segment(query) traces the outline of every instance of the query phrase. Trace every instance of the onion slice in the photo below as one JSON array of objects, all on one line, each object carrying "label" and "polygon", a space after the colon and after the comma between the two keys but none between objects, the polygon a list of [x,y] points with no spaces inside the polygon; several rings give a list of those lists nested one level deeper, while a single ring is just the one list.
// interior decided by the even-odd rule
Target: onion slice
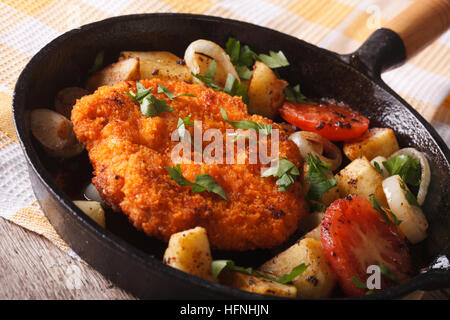
[{"label": "onion slice", "polygon": [[[200,55],[205,55],[215,60],[216,64],[216,71],[215,80],[220,86],[224,86],[226,82],[228,74],[232,74],[238,81],[241,81],[232,63],[228,54],[217,44],[211,41],[201,39],[193,42],[188,46],[185,52],[184,59],[190,71],[194,74],[201,74],[204,69],[203,73],[205,73],[208,64],[205,64],[206,58]],[[198,82],[201,80],[197,80],[194,76],[194,81]]]},{"label": "onion slice", "polygon": [[429,164],[426,158],[423,153],[413,148],[403,148],[392,154],[389,159],[396,156],[401,155],[409,155],[419,159],[421,167],[421,181],[418,192],[417,196],[417,200],[420,206],[424,203],[428,190],[431,178],[431,172]]},{"label": "onion slice", "polygon": [[330,170],[333,171],[337,169],[341,165],[342,161],[342,154],[339,148],[327,139],[314,132],[302,131],[298,131],[290,135],[289,139],[293,141],[297,146],[303,158],[307,157],[310,152],[313,155],[318,156],[322,162],[330,163]]},{"label": "onion slice", "polygon": [[413,244],[417,243],[425,239],[427,235],[426,231],[428,227],[428,223],[426,217],[425,217],[421,208],[415,205],[409,203],[406,197],[406,192],[409,191],[405,183],[404,183],[399,175],[394,175],[384,180],[382,183],[383,190],[386,196],[389,207],[394,215],[401,221],[398,227],[402,233],[406,236],[409,241]]}]

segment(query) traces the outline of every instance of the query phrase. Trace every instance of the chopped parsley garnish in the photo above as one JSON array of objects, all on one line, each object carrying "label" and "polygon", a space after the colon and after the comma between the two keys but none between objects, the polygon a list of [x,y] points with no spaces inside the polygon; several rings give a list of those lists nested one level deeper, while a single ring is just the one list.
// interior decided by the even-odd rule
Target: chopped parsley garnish
[{"label": "chopped parsley garnish", "polygon": [[405,194],[405,198],[407,199],[408,203],[417,207],[420,207],[420,205],[417,200],[417,199],[413,194],[407,187],[403,182],[400,185],[400,187],[404,190]]},{"label": "chopped parsley garnish", "polygon": [[271,167],[262,173],[261,177],[269,177],[271,176],[278,177],[276,183],[279,187],[278,192],[287,191],[290,187],[295,181],[300,174],[298,168],[291,162],[285,158],[281,158],[278,162],[276,166]]},{"label": "chopped parsley garnish", "polygon": [[381,174],[383,174],[383,170],[378,162],[374,161],[373,163],[376,170]]},{"label": "chopped parsley garnish", "polygon": [[305,179],[310,182],[310,186],[307,195],[308,200],[313,208],[318,211],[323,211],[326,209],[322,199],[323,195],[329,190],[337,185],[337,177],[328,178],[332,173],[330,169],[329,169],[331,165],[328,163],[322,162],[318,156],[314,156],[310,152],[306,160],[309,166],[307,175]]},{"label": "chopped parsley garnish", "polygon": [[237,129],[249,129],[257,131],[255,132],[260,132],[265,135],[270,135],[272,130],[272,126],[270,125],[258,123],[250,120],[230,121],[225,110],[222,108],[220,108],[223,120],[230,124],[232,126]]},{"label": "chopped parsley garnish", "polygon": [[207,71],[204,75],[191,73],[192,75],[203,82],[206,86],[218,91],[224,90],[223,89],[223,88],[216,84],[214,78],[216,71],[216,62],[214,59],[210,64]]},{"label": "chopped parsley garnish", "polygon": [[367,289],[367,285],[356,277],[357,276],[351,276],[351,279],[356,287],[362,289]]},{"label": "chopped parsley garnish", "polygon": [[397,226],[401,224],[402,220],[397,219],[395,215],[390,209],[383,207],[373,194],[369,196],[369,197],[372,203],[374,209],[380,213],[383,217],[389,226],[391,222],[392,221]]},{"label": "chopped parsley garnish", "polygon": [[270,276],[264,273],[259,272],[250,267],[246,268],[235,265],[234,261],[230,260],[214,260],[211,265],[212,273],[215,278],[219,276],[222,271],[227,270],[234,271],[250,275],[262,277],[264,278],[278,283],[285,284],[291,283],[295,278],[301,274],[306,270],[308,266],[303,263],[293,268],[289,274],[284,274],[278,279]]},{"label": "chopped parsley garnish", "polygon": [[394,282],[398,282],[397,281],[396,277],[392,274],[389,268],[389,267],[382,265],[378,265],[381,274],[389,279]]},{"label": "chopped parsley garnish", "polygon": [[402,154],[397,156],[392,157],[388,160],[383,162],[384,166],[391,176],[394,175],[400,175],[403,181],[408,184],[414,186],[419,186],[421,181],[421,175],[420,160],[409,155]]},{"label": "chopped parsley garnish", "polygon": [[158,88],[157,92],[159,93],[163,93],[171,100],[173,100],[178,97],[183,96],[196,97],[195,95],[187,93],[183,93],[178,95],[176,95],[170,91],[167,87],[161,84],[158,84]]},{"label": "chopped parsley garnish", "polygon": [[88,71],[89,74],[92,74],[98,71],[102,68],[104,61],[104,52],[103,50],[99,52],[98,52],[95,58],[94,63],[90,69]]},{"label": "chopped parsley garnish", "polygon": [[226,44],[225,50],[230,57],[230,59],[235,68],[238,73],[239,77],[242,81],[248,80],[251,78],[253,71],[250,70],[250,68],[253,64],[254,59],[258,56],[246,45],[242,46],[239,41],[232,37],[230,37]]},{"label": "chopped parsley garnish", "polygon": [[290,64],[285,56],[282,51],[275,52],[270,50],[269,55],[263,54],[258,55],[258,59],[264,63],[269,67],[273,69],[276,68],[283,67],[291,65]]},{"label": "chopped parsley garnish", "polygon": [[293,87],[289,87],[289,86],[284,89],[285,96],[287,101],[294,102],[306,102],[307,100],[306,96],[302,94],[302,93],[300,90],[300,86],[298,83],[297,85]]},{"label": "chopped parsley garnish", "polygon": [[242,97],[243,102],[247,104],[248,103],[248,99],[247,88],[238,81],[233,75],[229,73],[227,77],[226,83],[224,88],[223,91],[231,95],[232,96],[238,96]]},{"label": "chopped parsley garnish", "polygon": [[124,93],[126,94],[135,100],[140,103],[140,109],[142,114],[148,117],[153,117],[158,115],[162,112],[171,112],[175,110],[175,109],[168,106],[166,100],[156,98],[153,94],[149,93],[154,89],[150,88],[146,89],[140,82],[136,82],[136,88],[137,92],[135,93],[131,91]]},{"label": "chopped parsley garnish", "polygon": [[201,192],[206,191],[210,192],[215,193],[227,201],[228,199],[225,192],[221,186],[208,174],[200,174],[195,177],[195,182],[192,182],[186,179],[183,175],[179,164],[175,165],[177,166],[171,167],[165,167],[171,176],[171,180],[173,180],[181,186],[191,186],[193,192]]}]

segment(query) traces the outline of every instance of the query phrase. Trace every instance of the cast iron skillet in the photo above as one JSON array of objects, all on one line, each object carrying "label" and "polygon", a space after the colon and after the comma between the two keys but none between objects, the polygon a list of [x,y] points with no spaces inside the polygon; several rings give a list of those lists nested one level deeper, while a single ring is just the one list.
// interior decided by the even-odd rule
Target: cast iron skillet
[{"label": "cast iron skillet", "polygon": [[[21,74],[15,88],[13,106],[15,126],[28,163],[33,188],[39,202],[58,233],[82,258],[112,281],[140,298],[226,298],[249,299],[274,298],[237,290],[198,278],[163,265],[160,260],[165,245],[134,230],[129,233],[101,228],[77,208],[68,197],[55,183],[53,174],[61,163],[47,157],[30,134],[29,113],[35,108],[52,106],[55,94],[64,87],[82,85],[97,53],[105,49],[107,63],[112,62],[121,50],[168,50],[182,57],[187,46],[191,41],[202,38],[224,45],[229,36],[234,36],[257,52],[281,49],[289,59],[291,66],[280,71],[280,76],[293,84],[300,83],[306,94],[312,97],[331,97],[347,103],[370,119],[371,125],[394,128],[401,147],[412,146],[425,153],[430,162],[432,173],[431,183],[426,201],[423,207],[430,223],[428,239],[414,250],[420,258],[416,264],[425,271],[402,285],[361,299],[383,298],[388,299],[398,297],[417,289],[436,289],[450,286],[449,256],[450,212],[450,178],[449,149],[433,128],[420,115],[381,80],[380,72],[405,60],[405,49],[398,35],[387,29],[379,29],[354,54],[343,56],[321,49],[298,39],[267,28],[237,21],[208,16],[185,14],[140,14],[117,17],[86,25],[66,33],[51,42],[35,55]],[[216,258],[233,257],[239,265],[256,266],[277,251],[258,250],[251,253],[233,254],[225,252],[213,253]],[[83,154],[80,161],[87,160],[87,155]]]}]

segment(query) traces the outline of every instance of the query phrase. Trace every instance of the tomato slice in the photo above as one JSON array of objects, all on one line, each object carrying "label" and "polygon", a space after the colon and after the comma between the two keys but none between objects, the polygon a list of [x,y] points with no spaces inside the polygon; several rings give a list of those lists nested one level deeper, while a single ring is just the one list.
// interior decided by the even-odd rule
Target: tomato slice
[{"label": "tomato slice", "polygon": [[336,275],[343,291],[350,296],[364,295],[368,289],[358,288],[352,279],[354,277],[366,284],[367,279],[372,273],[367,274],[367,267],[371,265],[386,266],[395,278],[395,282],[381,274],[381,291],[408,279],[413,276],[413,269],[408,247],[394,224],[388,225],[380,213],[374,209],[370,201],[360,196],[348,196],[343,199],[338,199],[327,208],[321,226],[321,241],[325,255]]},{"label": "tomato slice", "polygon": [[347,105],[335,101],[321,102],[317,105],[302,103],[294,103],[286,101],[280,110],[281,117],[288,122],[304,131],[308,131],[315,132],[324,137],[332,141],[342,141],[351,140],[360,137],[368,128],[369,124],[369,120],[365,117],[354,111]]}]

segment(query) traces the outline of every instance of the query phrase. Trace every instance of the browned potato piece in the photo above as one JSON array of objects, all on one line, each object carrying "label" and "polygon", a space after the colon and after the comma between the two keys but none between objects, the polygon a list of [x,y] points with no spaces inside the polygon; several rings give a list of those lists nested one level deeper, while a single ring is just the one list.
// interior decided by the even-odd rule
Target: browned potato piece
[{"label": "browned potato piece", "polygon": [[328,263],[324,255],[320,241],[312,238],[305,238],[295,244],[262,265],[259,270],[275,275],[277,277],[290,273],[293,268],[303,263],[307,265],[307,269],[292,281],[297,290],[297,297],[307,299],[316,299],[329,297],[336,283],[336,277]]},{"label": "browned potato piece", "polygon": [[171,236],[166,250],[164,254],[163,263],[190,274],[212,281],[216,281],[211,272],[211,265],[212,261],[210,247],[208,237],[205,229],[201,227],[197,227],[195,228],[176,233]]},{"label": "browned potato piece", "polygon": [[369,196],[373,194],[383,206],[387,207],[387,201],[382,187],[383,177],[371,164],[365,157],[362,157],[354,160],[339,172],[338,177],[338,187],[341,197],[344,197],[348,195],[359,195],[364,197],[370,200]]},{"label": "browned potato piece", "polygon": [[377,156],[389,157],[393,153],[399,149],[399,146],[393,130],[388,128],[372,128],[367,131],[359,138],[353,141],[345,142],[343,146],[343,153],[351,160],[364,156],[370,161]]},{"label": "browned potato piece", "polygon": [[75,205],[81,209],[81,210],[98,224],[104,228],[105,226],[105,214],[100,202],[95,201],[81,200],[75,200],[77,201],[73,201]]},{"label": "browned potato piece", "polygon": [[113,85],[118,82],[128,80],[140,80],[140,64],[139,59],[135,58],[128,58],[130,59],[125,59],[107,66],[93,75],[87,80],[86,84],[86,88],[90,91],[95,91],[98,87],[106,85]]},{"label": "browned potato piece", "polygon": [[76,102],[76,100],[90,93],[86,89],[78,87],[69,87],[63,89],[58,92],[55,98],[54,103],[56,111],[64,116],[70,120],[72,109]]},{"label": "browned potato piece", "polygon": [[318,225],[318,226],[307,233],[305,234],[303,238],[311,238],[320,241],[321,239],[321,225]]},{"label": "browned potato piece", "polygon": [[253,68],[253,73],[248,88],[249,103],[248,110],[251,113],[255,113],[273,119],[278,113],[279,108],[281,107],[285,99],[284,89],[288,84],[286,81],[278,79],[275,73],[266,65],[260,61],[256,61]]},{"label": "browned potato piece", "polygon": [[229,271],[227,270],[222,272],[219,276],[221,283],[232,287],[241,290],[260,294],[276,296],[285,297],[295,298],[297,294],[297,289],[291,285],[287,285],[279,283],[266,279],[262,277],[250,275],[234,271]]},{"label": "browned potato piece", "polygon": [[192,82],[192,76],[182,58],[180,58],[170,52],[162,51],[150,51],[146,52],[130,51],[123,51],[119,60],[120,61],[131,58],[138,58],[140,61],[140,75],[139,79],[147,79],[158,78],[165,81],[173,80],[174,81],[181,81]]},{"label": "browned potato piece", "polygon": [[52,110],[46,109],[36,109],[31,112],[30,122],[32,134],[40,143],[46,151],[48,153],[53,156],[67,158],[75,156],[79,154],[83,151],[83,147],[76,138],[71,121],[62,115]]}]

